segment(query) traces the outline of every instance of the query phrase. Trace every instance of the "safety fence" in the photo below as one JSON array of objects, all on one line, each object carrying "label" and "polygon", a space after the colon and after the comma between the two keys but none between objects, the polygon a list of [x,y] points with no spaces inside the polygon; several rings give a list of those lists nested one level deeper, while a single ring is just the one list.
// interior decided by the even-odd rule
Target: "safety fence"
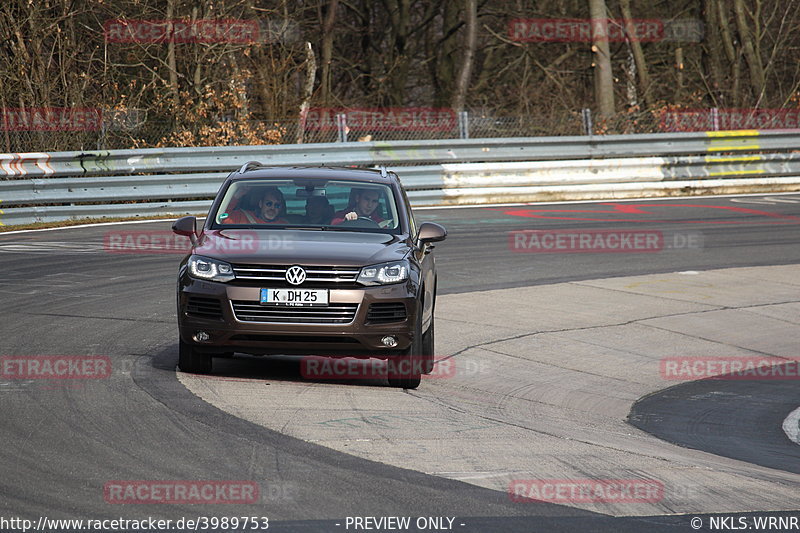
[{"label": "safety fence", "polygon": [[384,166],[398,173],[414,206],[467,205],[501,203],[785,191],[800,191],[800,131],[768,131],[742,130],[721,132],[489,139],[472,139],[185,148],[39,153],[0,154],[0,224],[13,225],[86,218],[173,216],[206,212],[224,177],[250,160],[276,166]]}]

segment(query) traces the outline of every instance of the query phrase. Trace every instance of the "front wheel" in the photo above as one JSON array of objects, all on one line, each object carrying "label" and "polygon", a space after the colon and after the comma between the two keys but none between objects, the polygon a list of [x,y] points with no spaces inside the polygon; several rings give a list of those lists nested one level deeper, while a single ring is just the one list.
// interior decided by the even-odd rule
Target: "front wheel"
[{"label": "front wheel", "polygon": [[212,368],[212,355],[199,352],[191,345],[185,342],[181,339],[179,342],[179,367],[182,372],[200,374],[207,374],[211,372]]},{"label": "front wheel", "polygon": [[406,353],[402,355],[395,357],[395,362],[397,369],[390,373],[388,380],[390,386],[398,388],[409,389],[415,389],[419,387],[421,380],[420,362],[419,357]]}]

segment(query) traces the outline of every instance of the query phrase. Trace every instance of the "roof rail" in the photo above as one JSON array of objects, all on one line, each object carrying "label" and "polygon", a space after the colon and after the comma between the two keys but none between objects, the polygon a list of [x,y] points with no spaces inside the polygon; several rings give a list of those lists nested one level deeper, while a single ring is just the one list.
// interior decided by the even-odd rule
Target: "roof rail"
[{"label": "roof rail", "polygon": [[239,172],[237,173],[242,174],[246,172],[251,168],[259,168],[264,166],[259,162],[257,161],[249,161],[240,167]]},{"label": "roof rail", "polygon": [[388,176],[386,167],[384,166],[386,165],[381,165],[380,168],[381,177],[385,177],[384,178]]}]

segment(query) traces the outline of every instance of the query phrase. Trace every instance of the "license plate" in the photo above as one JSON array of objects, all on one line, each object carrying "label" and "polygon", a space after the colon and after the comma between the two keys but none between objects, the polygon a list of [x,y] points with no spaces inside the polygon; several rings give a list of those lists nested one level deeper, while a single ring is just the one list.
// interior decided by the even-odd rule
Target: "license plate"
[{"label": "license plate", "polygon": [[274,289],[262,288],[260,291],[260,304],[265,305],[290,306],[328,306],[328,290],[312,289]]}]

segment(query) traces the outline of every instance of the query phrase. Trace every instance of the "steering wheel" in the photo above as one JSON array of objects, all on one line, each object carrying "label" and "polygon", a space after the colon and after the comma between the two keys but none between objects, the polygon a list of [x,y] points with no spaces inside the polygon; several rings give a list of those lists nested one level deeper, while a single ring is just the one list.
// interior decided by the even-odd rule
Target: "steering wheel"
[{"label": "steering wheel", "polygon": [[356,219],[352,220],[345,220],[340,224],[341,226],[360,227],[380,227],[379,223],[368,217],[360,216]]}]

